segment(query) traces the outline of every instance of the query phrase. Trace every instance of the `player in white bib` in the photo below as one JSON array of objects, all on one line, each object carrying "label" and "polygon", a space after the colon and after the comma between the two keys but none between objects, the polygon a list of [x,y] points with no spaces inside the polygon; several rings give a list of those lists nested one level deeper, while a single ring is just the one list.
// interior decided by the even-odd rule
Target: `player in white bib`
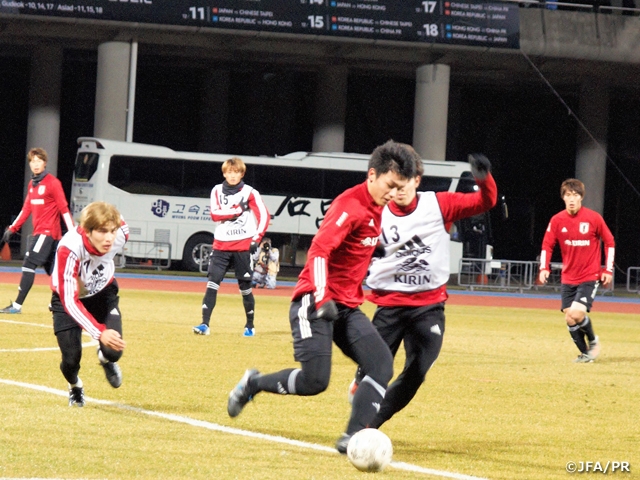
[{"label": "player in white bib", "polygon": [[99,343],[97,351],[98,358],[108,381],[112,387],[119,388],[122,382],[122,374],[118,362],[126,345],[122,337],[122,321],[119,306],[118,285],[114,276],[115,271],[114,258],[128,240],[128,228],[115,206],[102,202],[93,202],[82,210],[79,227],[66,233],[58,245],[51,280],[52,295],[50,309],[53,315],[54,330],[62,356],[60,368],[69,385],[69,406],[83,406],[85,402],[83,384],[78,375],[82,356],[81,334],[83,330]]},{"label": "player in white bib", "polygon": [[[378,305],[372,322],[394,356],[403,340],[407,359],[403,371],[388,388],[379,410],[369,427],[378,428],[409,403],[425,380],[426,374],[440,353],[445,329],[444,305],[447,298],[446,284],[449,279],[449,229],[455,221],[485,212],[495,205],[497,198],[497,188],[490,171],[490,161],[482,154],[469,155],[472,172],[480,189],[475,193],[417,192],[423,173],[422,162],[417,165],[417,176],[411,180],[383,210],[381,225],[382,231],[366,283],[372,290],[367,299]],[[358,387],[359,380],[367,374],[359,368],[349,390],[350,398]]]}]

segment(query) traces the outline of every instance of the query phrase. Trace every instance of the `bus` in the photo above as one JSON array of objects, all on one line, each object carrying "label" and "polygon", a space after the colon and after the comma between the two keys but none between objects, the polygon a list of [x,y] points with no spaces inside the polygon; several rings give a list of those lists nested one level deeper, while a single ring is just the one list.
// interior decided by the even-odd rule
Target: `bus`
[{"label": "bus", "polygon": [[[83,207],[94,201],[103,201],[116,205],[129,225],[130,239],[126,252],[127,264],[153,265],[150,258],[157,254],[159,245],[167,258],[164,267],[179,261],[184,270],[203,271],[208,259],[202,246],[211,246],[215,233],[215,225],[210,216],[210,193],[214,185],[223,182],[221,164],[234,155],[181,152],[161,146],[86,137],[80,137],[74,170],[70,206],[76,222]],[[267,234],[281,250],[281,265],[303,266],[306,252],[333,198],[346,189],[364,181],[368,167],[369,155],[345,153],[317,153],[295,152],[282,156],[269,157],[237,155],[248,165],[244,181],[259,191],[271,215]],[[468,163],[424,160],[424,175],[419,190],[470,192],[477,188]],[[457,273],[463,250],[459,234],[454,230],[451,243],[451,273]]]}]

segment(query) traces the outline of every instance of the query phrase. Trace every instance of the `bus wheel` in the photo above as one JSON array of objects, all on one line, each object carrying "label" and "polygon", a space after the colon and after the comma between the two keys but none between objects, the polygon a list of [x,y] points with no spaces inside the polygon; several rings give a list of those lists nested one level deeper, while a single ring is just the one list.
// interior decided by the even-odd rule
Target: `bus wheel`
[{"label": "bus wheel", "polygon": [[209,255],[205,253],[205,257],[201,258],[201,245],[211,247],[213,240],[213,235],[201,233],[192,236],[186,243],[183,251],[182,264],[183,268],[189,271],[200,271],[201,264],[208,265]]}]

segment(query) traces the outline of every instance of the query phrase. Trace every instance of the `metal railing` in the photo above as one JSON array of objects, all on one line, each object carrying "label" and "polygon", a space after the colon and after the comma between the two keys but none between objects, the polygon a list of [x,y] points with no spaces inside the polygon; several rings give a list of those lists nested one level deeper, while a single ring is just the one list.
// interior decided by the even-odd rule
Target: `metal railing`
[{"label": "metal railing", "polygon": [[202,273],[208,273],[209,259],[211,255],[212,249],[212,245],[202,244],[200,247],[199,255],[200,255],[199,271]]},{"label": "metal railing", "polygon": [[171,243],[148,241],[137,241],[133,240],[126,243],[123,249],[114,259],[117,268],[121,268],[128,267],[133,268],[168,269],[171,265]]},{"label": "metal railing", "polygon": [[458,285],[469,288],[472,291],[476,289],[515,290],[521,293],[532,288],[535,280],[534,273],[536,270],[535,266],[536,262],[528,261],[500,260],[492,259],[462,258],[459,263]]},{"label": "metal railing", "polygon": [[[522,293],[526,290],[552,290],[559,291],[561,287],[561,281],[562,263],[554,262],[550,263],[550,274],[545,284],[540,284],[538,280],[539,274],[539,261],[520,261],[497,259],[462,258],[459,265],[458,286],[467,287],[472,291],[478,289],[487,289],[509,291],[517,291]],[[629,270],[635,272],[635,280],[631,281],[629,271],[627,275],[627,290],[637,292],[640,288],[640,267],[631,267]],[[608,287],[600,287],[599,291],[601,295],[614,295],[615,271],[613,281]],[[636,290],[629,290],[634,281]]]},{"label": "metal railing", "polygon": [[627,291],[631,293],[640,293],[640,267],[629,267],[627,270],[626,287]]},{"label": "metal railing", "polygon": [[[560,291],[561,285],[561,276],[563,264],[559,262],[551,262],[549,265],[550,274],[545,284],[539,284],[537,280],[539,273],[539,263],[535,261],[535,271],[534,282],[535,280],[534,288],[537,290],[553,289],[555,291]],[[615,271],[612,275],[613,279],[609,286],[605,287],[601,285],[598,290],[600,295],[614,295],[615,277]],[[603,270],[604,266],[602,266]]]}]

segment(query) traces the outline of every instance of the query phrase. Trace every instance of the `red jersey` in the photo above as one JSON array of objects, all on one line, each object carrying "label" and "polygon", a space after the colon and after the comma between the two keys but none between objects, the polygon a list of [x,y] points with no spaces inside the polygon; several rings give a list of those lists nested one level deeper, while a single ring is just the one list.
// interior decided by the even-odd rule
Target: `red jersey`
[{"label": "red jersey", "polygon": [[[443,285],[430,289],[417,283],[408,291],[398,291],[375,289],[367,296],[368,300],[379,306],[424,306],[444,302],[448,297],[446,290],[446,279],[449,274],[449,263],[448,259],[449,243],[448,232],[453,222],[485,212],[494,206],[497,200],[497,187],[491,173],[483,180],[476,180],[481,190],[471,193],[461,193],[439,192],[435,194],[437,201],[429,213],[432,219],[418,216],[416,212],[421,194],[418,194],[411,204],[402,208],[392,201],[385,207],[400,221],[394,222],[395,237],[411,239],[407,242],[415,248],[416,242],[427,247],[429,253],[441,253],[442,248],[446,249],[446,262],[442,262],[441,268],[445,270],[446,277],[442,279]],[[399,255],[392,255],[385,257],[390,272],[403,269],[406,265],[406,257]],[[441,216],[442,221],[431,228],[426,224]],[[381,238],[382,245],[386,247],[387,243],[384,238]],[[434,245],[444,240],[447,245]]]},{"label": "red jersey", "polygon": [[308,253],[307,261],[300,275],[293,294],[293,300],[297,299],[307,293],[314,293],[316,308],[332,299],[337,303],[353,308],[363,303],[364,299],[362,284],[367,273],[368,267],[380,234],[380,220],[383,207],[376,204],[367,189],[367,181],[343,192],[331,204],[318,231],[314,237]]},{"label": "red jersey", "polygon": [[16,233],[22,226],[31,214],[32,215],[33,235],[43,234],[57,240],[61,239],[62,234],[59,215],[62,215],[69,230],[73,229],[73,224],[64,192],[60,181],[51,174],[46,174],[35,188],[31,180],[28,185],[27,194],[23,207],[15,221],[9,227],[12,233]]},{"label": "red jersey", "polygon": [[605,272],[612,274],[614,262],[615,246],[614,238],[600,214],[582,206],[574,216],[564,210],[552,217],[547,229],[543,240],[540,261],[540,270],[548,270],[554,246],[558,242],[560,246],[563,264],[561,278],[562,284],[576,285],[590,281],[598,281],[603,271],[601,265],[601,249],[600,242],[603,241],[605,246]]}]

